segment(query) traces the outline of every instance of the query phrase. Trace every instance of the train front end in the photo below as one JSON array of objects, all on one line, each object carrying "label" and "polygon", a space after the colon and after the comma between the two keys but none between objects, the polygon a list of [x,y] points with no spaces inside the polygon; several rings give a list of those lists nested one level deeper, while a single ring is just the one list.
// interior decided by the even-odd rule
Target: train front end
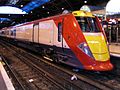
[{"label": "train front end", "polygon": [[79,28],[81,31],[80,37],[82,35],[84,38],[84,40],[80,41],[80,42],[77,46],[81,52],[79,53],[82,55],[78,55],[77,53],[77,56],[85,69],[89,70],[102,71],[106,71],[111,70],[113,69],[113,65],[110,62],[110,56],[108,46],[107,40],[104,32],[102,29],[102,28],[97,17],[93,16],[90,12],[80,11],[74,11],[73,14],[75,17],[77,21],[78,26],[79,24]]}]

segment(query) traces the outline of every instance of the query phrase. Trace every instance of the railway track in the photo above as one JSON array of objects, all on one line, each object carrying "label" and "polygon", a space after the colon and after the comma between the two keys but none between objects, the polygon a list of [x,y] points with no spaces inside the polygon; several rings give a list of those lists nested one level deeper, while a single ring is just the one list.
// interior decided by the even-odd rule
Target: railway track
[{"label": "railway track", "polygon": [[[61,85],[58,84],[51,80],[49,80],[48,76],[44,75],[38,72],[38,70],[36,71],[35,67],[31,64],[29,63],[31,62],[24,61],[26,62],[20,61],[23,59],[22,55],[21,57],[19,53],[15,53],[17,52],[13,50],[15,49],[12,49],[11,45],[9,49],[8,47],[4,45],[5,48],[4,49],[6,48],[8,52],[9,50],[10,54],[7,53],[7,58],[5,54],[1,54],[4,56],[5,56],[5,60],[9,61],[7,63],[6,61],[6,66],[7,66],[13,70],[13,72],[12,72],[16,77],[18,81],[14,81],[14,83],[16,90],[41,90],[41,89],[44,90],[64,90]],[[18,84],[16,87],[16,82],[20,82],[23,88],[21,89],[22,88],[18,88]],[[24,58],[25,59],[23,60],[27,60],[27,58]],[[12,53],[14,55],[9,55]],[[15,79],[15,77],[12,78]],[[11,58],[8,58],[9,57]],[[10,73],[11,75],[11,72]]]},{"label": "railway track", "polygon": [[[42,74],[44,75],[42,76],[47,76],[47,79],[49,76],[50,80],[49,78],[50,82],[52,80],[54,80],[55,84],[59,86],[60,84],[60,88],[61,86],[63,90],[78,90],[82,89],[87,90],[110,90],[117,89],[109,85],[105,84],[104,83],[99,81],[98,79],[98,81],[94,79],[95,80],[92,80],[93,76],[91,79],[86,76],[83,74],[72,72],[71,71],[64,68],[59,67],[49,62],[31,54],[22,50],[19,50],[18,48],[13,52],[16,52],[16,54],[14,53],[15,56],[20,59],[25,63],[28,64],[28,62],[30,67],[32,64],[32,68],[36,71]],[[72,75],[73,76],[75,76],[78,78],[75,80],[71,80]],[[16,47],[6,44],[7,45],[6,48],[7,46],[11,47],[12,50],[16,48]]]},{"label": "railway track", "polygon": [[1,58],[3,62],[4,62],[6,66],[5,67],[11,78],[14,78],[14,82],[12,83],[17,83],[15,85],[17,86],[15,86],[16,90],[25,90],[24,86],[22,84],[18,79],[17,76],[9,65],[6,61],[6,60],[1,54],[0,56]]}]

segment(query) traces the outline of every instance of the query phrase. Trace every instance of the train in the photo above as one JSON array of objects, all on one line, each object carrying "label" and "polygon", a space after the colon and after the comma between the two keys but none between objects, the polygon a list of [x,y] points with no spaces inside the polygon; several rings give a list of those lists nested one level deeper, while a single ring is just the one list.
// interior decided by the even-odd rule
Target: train
[{"label": "train", "polygon": [[66,65],[68,65],[78,69],[94,71],[109,71],[113,69],[113,65],[110,61],[110,56],[108,46],[108,41],[107,41],[105,33],[99,21],[99,19],[90,12],[79,10],[67,13],[63,13],[58,15],[40,19],[29,22],[27,22],[13,26],[4,28],[3,27],[0,31],[0,37],[7,38],[8,38],[17,42],[28,42],[32,44],[32,45],[37,44],[39,47],[39,52],[42,52],[43,55],[51,60],[56,62],[63,63]]}]

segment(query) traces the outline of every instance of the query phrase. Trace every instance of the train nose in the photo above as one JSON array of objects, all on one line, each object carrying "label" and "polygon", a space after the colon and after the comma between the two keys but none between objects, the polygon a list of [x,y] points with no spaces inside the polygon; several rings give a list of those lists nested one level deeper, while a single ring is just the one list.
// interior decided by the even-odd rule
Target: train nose
[{"label": "train nose", "polygon": [[98,40],[98,43],[94,43],[94,44],[89,43],[90,48],[92,53],[93,53],[93,55],[96,61],[102,61],[102,62],[106,61],[110,58],[107,46],[105,42],[106,41],[101,41],[99,42]]},{"label": "train nose", "polygon": [[113,65],[109,62],[111,61],[108,61],[104,62],[96,62],[96,64],[87,66],[85,68],[88,70],[101,71],[109,71],[113,69]]},{"label": "train nose", "polygon": [[91,33],[92,34],[86,34],[88,35],[84,34],[89,47],[90,47],[90,49],[96,61],[102,61],[102,62],[106,61],[110,58],[107,45],[104,37],[102,34],[103,33],[93,33],[95,34]]}]

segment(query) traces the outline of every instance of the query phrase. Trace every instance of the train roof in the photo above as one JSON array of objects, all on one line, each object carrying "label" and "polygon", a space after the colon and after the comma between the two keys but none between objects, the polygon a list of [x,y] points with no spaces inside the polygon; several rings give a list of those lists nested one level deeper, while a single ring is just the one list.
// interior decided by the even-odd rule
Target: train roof
[{"label": "train roof", "polygon": [[81,10],[77,10],[79,11],[74,11],[71,13],[75,16],[79,16],[88,17],[96,17],[90,12],[85,11]]}]

